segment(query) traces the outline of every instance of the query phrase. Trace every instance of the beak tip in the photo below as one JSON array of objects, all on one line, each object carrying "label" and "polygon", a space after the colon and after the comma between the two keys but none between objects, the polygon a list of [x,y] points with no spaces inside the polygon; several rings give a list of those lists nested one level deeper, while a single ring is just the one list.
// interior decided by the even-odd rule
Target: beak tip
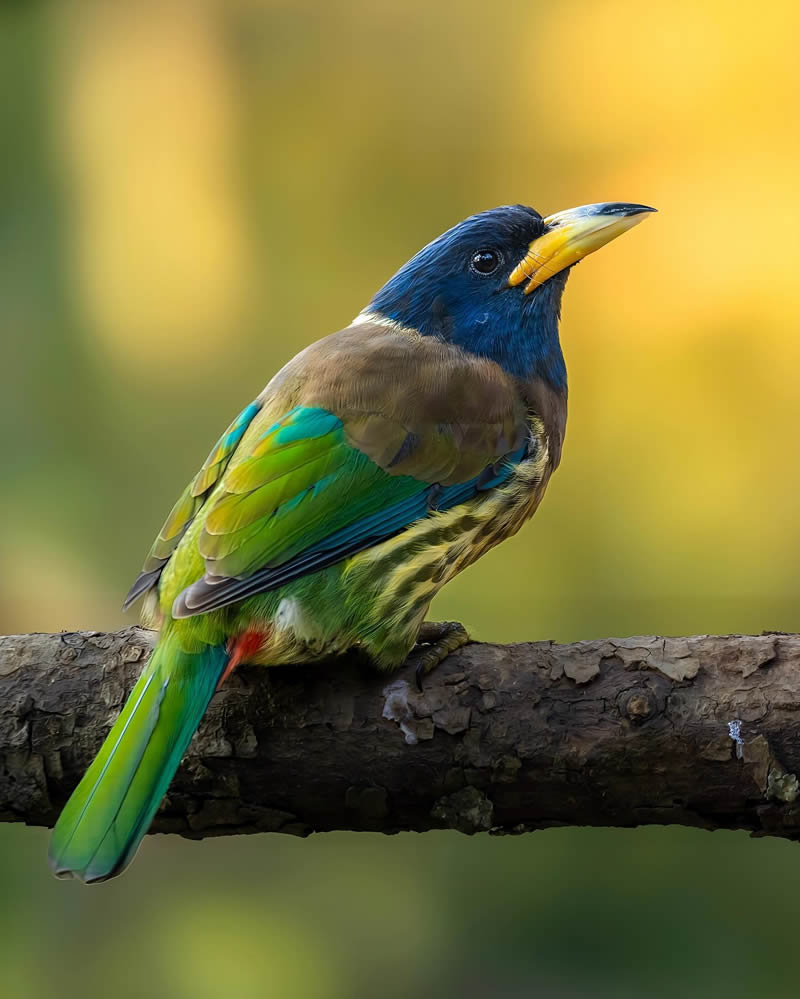
[{"label": "beak tip", "polygon": [[608,203],[597,206],[597,214],[614,216],[625,217],[648,213],[656,213],[657,209],[653,207],[641,204],[631,203]]}]

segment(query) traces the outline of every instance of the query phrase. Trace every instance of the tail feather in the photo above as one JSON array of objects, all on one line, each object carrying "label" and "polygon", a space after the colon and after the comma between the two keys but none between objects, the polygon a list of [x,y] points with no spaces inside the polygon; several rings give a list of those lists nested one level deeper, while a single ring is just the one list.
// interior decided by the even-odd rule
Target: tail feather
[{"label": "tail feather", "polygon": [[54,829],[49,853],[51,869],[59,877],[74,877],[87,883],[102,881],[121,873],[132,859],[153,818],[224,671],[228,656],[223,646],[204,646],[200,652],[184,652],[174,631],[163,635],[118,719],[97,756],[66,805]]}]

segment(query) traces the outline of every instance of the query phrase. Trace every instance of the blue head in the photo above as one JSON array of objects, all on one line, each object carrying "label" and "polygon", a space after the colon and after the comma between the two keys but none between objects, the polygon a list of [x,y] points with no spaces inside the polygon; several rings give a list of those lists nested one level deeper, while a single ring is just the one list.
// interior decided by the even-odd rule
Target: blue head
[{"label": "blue head", "polygon": [[543,219],[534,209],[522,205],[504,206],[469,217],[423,248],[391,278],[372,300],[367,311],[460,346],[464,350],[492,359],[512,375],[523,378],[542,377],[560,392],[566,389],[566,370],[558,332],[561,299],[570,266],[644,217],[651,209],[638,205],[608,203],[591,205]]}]

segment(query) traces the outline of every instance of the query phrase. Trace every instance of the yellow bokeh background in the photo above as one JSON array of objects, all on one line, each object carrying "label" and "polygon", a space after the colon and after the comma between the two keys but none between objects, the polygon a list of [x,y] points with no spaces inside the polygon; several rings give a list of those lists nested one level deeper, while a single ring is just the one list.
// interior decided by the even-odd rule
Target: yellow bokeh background
[{"label": "yellow bokeh background", "polygon": [[[546,213],[597,200],[641,201],[659,208],[658,215],[573,271],[564,301],[562,338],[570,374],[570,416],[563,463],[533,524],[455,581],[437,601],[436,616],[465,620],[477,637],[501,640],[798,628],[800,360],[798,65],[800,6],[779,0],[760,10],[719,0],[534,4],[229,0],[31,1],[0,10],[2,240],[3,370],[0,421],[5,469],[0,480],[0,631],[121,627],[120,601],[168,508],[228,421],[297,349],[348,322],[395,269],[426,241],[471,212],[518,200]],[[516,840],[340,834],[300,842],[278,836],[191,844],[172,838],[149,838],[133,871],[121,881],[88,892],[48,880],[44,832],[3,825],[0,830],[0,957],[12,995],[327,996],[436,994],[467,996],[795,996],[788,958],[800,909],[800,855],[791,844],[676,830],[560,830]]]}]

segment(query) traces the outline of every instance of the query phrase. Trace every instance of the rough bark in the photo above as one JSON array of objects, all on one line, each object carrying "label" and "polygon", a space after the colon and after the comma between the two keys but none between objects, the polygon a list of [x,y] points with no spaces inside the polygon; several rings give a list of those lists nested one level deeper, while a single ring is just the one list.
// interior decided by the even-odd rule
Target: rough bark
[{"label": "rough bark", "polygon": [[[739,828],[794,838],[800,836],[798,712],[800,708],[800,635],[767,634],[760,636],[607,639],[566,645],[544,642],[506,646],[473,644],[450,657],[417,693],[410,671],[380,676],[352,659],[314,668],[240,669],[215,697],[153,827],[193,837],[269,830],[303,834],[314,830],[365,829],[389,832],[438,828],[513,833],[555,825],[633,825],[664,822],[712,828]],[[0,820],[50,824],[102,741],[148,655],[153,635],[132,627],[115,635],[89,632],[0,637]]]}]

